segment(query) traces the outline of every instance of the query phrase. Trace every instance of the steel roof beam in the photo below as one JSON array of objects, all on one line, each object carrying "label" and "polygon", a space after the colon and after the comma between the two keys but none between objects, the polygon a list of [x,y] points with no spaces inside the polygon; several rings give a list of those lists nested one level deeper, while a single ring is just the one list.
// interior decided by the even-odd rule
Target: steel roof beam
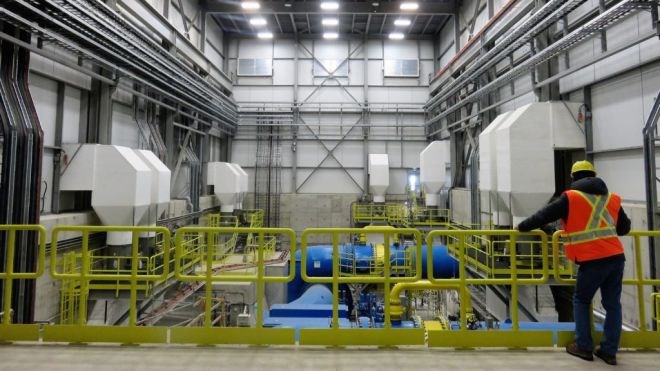
[{"label": "steel roof beam", "polygon": [[[258,11],[242,9],[240,2],[230,2],[218,0],[206,0],[206,10],[210,13],[237,13],[260,14],[271,14],[275,13],[286,14],[328,14],[328,12],[322,10],[320,6],[321,1],[311,1],[301,2],[281,1],[261,2],[261,6]],[[337,10],[331,14],[401,14],[432,15],[445,14],[449,15],[454,13],[457,9],[454,1],[445,1],[419,2],[419,9],[413,12],[400,10],[400,2],[380,2],[378,7],[373,6],[371,1],[364,2],[345,3]],[[292,6],[285,6],[286,2]]]}]

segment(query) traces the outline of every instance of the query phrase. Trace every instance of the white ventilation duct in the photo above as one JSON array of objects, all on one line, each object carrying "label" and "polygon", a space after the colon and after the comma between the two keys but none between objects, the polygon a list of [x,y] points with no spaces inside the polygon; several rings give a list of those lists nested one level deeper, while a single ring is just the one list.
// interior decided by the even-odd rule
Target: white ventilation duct
[{"label": "white ventilation duct", "polygon": [[236,205],[238,209],[243,209],[243,202],[246,194],[247,194],[249,186],[249,181],[247,172],[244,171],[240,165],[233,163],[231,165],[239,172],[240,178],[240,191],[238,199],[237,205]]},{"label": "white ventilation duct", "polygon": [[447,165],[450,161],[450,144],[448,140],[442,141],[432,141],[420,154],[420,182],[423,188],[425,195],[425,200],[426,206],[438,206],[438,193],[445,184],[447,180],[446,173]]},{"label": "white ventilation duct", "polygon": [[[131,148],[112,145],[86,144],[66,144],[62,146],[65,154],[63,168],[61,172],[60,191],[92,191],[92,206],[102,223],[109,226],[124,226],[137,225],[145,216],[151,203],[151,170]],[[107,244],[113,246],[127,245],[132,243],[132,234],[128,232],[110,232],[107,236]]]},{"label": "white ventilation duct", "polygon": [[510,204],[513,227],[546,204],[555,191],[555,174],[554,151],[562,149],[579,149],[585,147],[584,127],[576,121],[578,109],[582,105],[578,103],[550,102],[528,104],[512,112],[495,130],[497,159],[496,163],[498,195]]},{"label": "white ventilation duct", "polygon": [[207,164],[207,185],[213,185],[215,194],[218,198],[221,204],[221,212],[225,213],[229,213],[233,212],[239,197],[241,186],[241,179],[239,171],[230,163],[222,162],[211,162]]},{"label": "white ventilation duct", "polygon": [[510,111],[498,115],[479,136],[479,186],[480,190],[486,193],[489,206],[488,210],[493,215],[491,220],[495,225],[504,226],[510,226],[510,211],[507,204],[499,195],[497,191],[497,157],[495,132],[503,122],[504,123],[512,112]]},{"label": "white ventilation duct", "polygon": [[[147,225],[151,226],[155,226],[158,219],[168,207],[170,200],[170,190],[171,172],[167,166],[152,152],[147,150],[134,150],[140,158],[151,170],[151,204],[149,208]],[[148,232],[143,236],[154,236],[155,232]]]},{"label": "white ventilation duct", "polygon": [[387,154],[368,154],[369,189],[373,196],[373,201],[377,203],[381,203],[385,202],[385,195],[386,191],[389,186],[389,162]]}]

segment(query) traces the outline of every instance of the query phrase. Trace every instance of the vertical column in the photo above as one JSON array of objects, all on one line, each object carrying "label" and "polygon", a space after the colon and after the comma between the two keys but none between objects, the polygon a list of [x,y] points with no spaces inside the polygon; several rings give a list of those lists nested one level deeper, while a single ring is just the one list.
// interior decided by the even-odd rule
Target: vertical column
[{"label": "vertical column", "polygon": [[174,112],[165,109],[161,109],[161,113],[160,118],[165,128],[165,134],[166,156],[166,165],[172,170],[175,168],[176,164],[174,134]]},{"label": "vertical column", "polygon": [[97,123],[98,127],[98,143],[103,144],[112,144],[112,124],[113,104],[112,95],[114,90],[110,85],[103,83],[99,83],[98,92],[98,119]]},{"label": "vertical column", "polygon": [[298,164],[297,142],[298,128],[300,112],[298,104],[299,65],[299,40],[296,32],[294,46],[294,75],[293,98],[292,126],[291,161],[291,170],[292,174],[291,183],[291,193],[297,193],[297,162]]},{"label": "vertical column", "polygon": [[[366,198],[369,192],[368,173],[369,136],[370,116],[369,118],[368,81],[368,38],[365,32],[363,47],[363,98],[364,104],[362,112],[362,122],[363,128],[362,132],[363,136],[363,198]],[[384,57],[384,49],[382,53]],[[383,44],[380,45],[384,48]]]},{"label": "vertical column", "polygon": [[65,94],[66,85],[60,81],[57,86],[57,103],[56,107],[55,130],[54,142],[55,152],[53,160],[53,170],[52,187],[51,212],[57,214],[60,212],[60,163],[63,126],[63,118]]},{"label": "vertical column", "polygon": [[457,12],[453,14],[454,36],[454,43],[455,53],[457,54],[460,50],[460,30],[459,19],[459,15],[458,10]]}]

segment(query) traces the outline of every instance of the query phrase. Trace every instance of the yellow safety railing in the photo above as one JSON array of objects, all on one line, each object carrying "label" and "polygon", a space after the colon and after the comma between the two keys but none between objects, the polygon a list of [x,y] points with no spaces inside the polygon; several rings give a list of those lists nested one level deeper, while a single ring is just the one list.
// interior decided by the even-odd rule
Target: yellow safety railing
[{"label": "yellow safety railing", "polygon": [[[449,288],[456,286],[460,296],[460,329],[455,331],[429,332],[428,337],[428,346],[457,347],[478,347],[497,346],[511,347],[550,346],[554,344],[552,331],[525,331],[523,336],[519,332],[518,305],[519,285],[537,285],[547,283],[550,277],[548,246],[548,240],[546,234],[540,231],[534,231],[527,233],[505,230],[434,230],[427,235],[427,246],[434,246],[435,239],[456,241],[450,249],[454,249],[459,265],[458,278],[442,279],[434,278],[433,263],[428,264],[427,276],[432,284]],[[512,322],[512,331],[490,331],[468,330],[467,322],[470,309],[469,287],[473,285],[510,285],[511,305],[510,317]],[[510,266],[506,275],[499,275],[495,277],[478,278],[467,276],[469,260],[475,258],[468,254],[475,244],[480,244],[479,238],[485,238],[489,240],[496,238],[506,241],[506,249]],[[541,241],[541,264],[532,276],[528,274],[520,278],[518,270],[517,241],[522,236],[534,236]],[[427,262],[433,262],[433,248],[427,248]]]},{"label": "yellow safety railing", "polygon": [[[50,275],[64,285],[68,293],[61,305],[66,314],[62,324],[44,326],[41,341],[80,342],[234,344],[294,344],[294,330],[290,328],[263,328],[266,283],[286,283],[294,278],[294,268],[285,276],[266,275],[266,265],[284,263],[282,256],[269,259],[279,241],[286,239],[292,243],[289,253],[294,256],[296,236],[292,230],[280,228],[181,227],[172,240],[167,228],[155,227],[57,227],[53,230],[50,257]],[[552,236],[552,248],[545,233],[538,231],[523,233],[507,230],[436,230],[427,234],[426,245],[431,246],[439,240],[446,242],[459,263],[458,277],[443,279],[433,277],[433,248],[427,248],[427,281],[422,281],[421,251],[422,237],[418,229],[368,228],[317,228],[305,230],[301,237],[301,276],[305,282],[331,284],[333,292],[333,311],[330,329],[300,329],[300,345],[391,345],[424,344],[424,328],[406,329],[392,328],[391,320],[400,317],[402,308],[397,296],[403,290],[425,289],[458,291],[460,298],[460,329],[455,331],[427,329],[429,346],[461,347],[525,347],[563,345],[572,340],[573,332],[528,330],[521,332],[517,304],[521,286],[551,284],[573,285],[574,280],[562,261],[561,231]],[[13,281],[36,279],[44,275],[46,231],[42,226],[0,226],[0,233],[4,233],[6,244],[0,248],[8,262],[0,276],[4,286],[0,340],[40,340],[39,325],[11,323],[11,290]],[[172,277],[181,282],[204,283],[204,313],[187,328],[176,328],[137,326],[136,321],[140,303],[138,295],[142,284],[152,285]],[[660,324],[660,293],[649,293],[660,284],[660,279],[646,278],[642,251],[646,237],[660,237],[660,231],[634,231],[622,240],[633,249],[628,264],[632,264],[634,277],[625,277],[623,284],[633,288],[638,306],[639,330],[622,332],[621,346],[631,348],[660,348],[660,331],[651,331],[650,323]],[[383,289],[385,323],[382,329],[339,328],[339,286],[345,284],[376,284]],[[469,287],[477,285],[496,285],[510,288],[512,330],[488,331],[468,330],[469,304]],[[219,328],[212,314],[223,305],[213,296],[214,286],[240,282],[254,285],[256,293],[256,328]],[[86,323],[88,298],[93,285],[116,282],[129,283],[127,326],[91,326]],[[342,260],[342,242],[351,241],[350,236],[363,233],[383,235],[383,250],[375,252],[377,269],[363,275],[356,269],[353,275]],[[233,264],[214,262],[216,244],[204,245],[220,235],[234,235],[255,235],[254,260]],[[89,248],[89,235],[99,232],[126,232],[131,234],[130,260],[102,256]],[[306,270],[310,236],[321,234],[333,242],[332,274],[325,277],[312,277]],[[39,237],[39,245],[34,247],[37,259],[35,272],[16,272],[12,262],[22,233],[36,233]],[[470,276],[467,270],[475,270],[473,264],[485,260],[479,255],[484,251],[509,266],[483,278]],[[139,255],[139,235],[145,231],[160,234],[159,259]],[[63,255],[58,247],[58,235],[65,231],[79,233],[82,237],[81,252]],[[409,235],[415,241],[401,263],[392,258],[389,246],[396,236]],[[96,266],[97,260],[122,262],[120,271]],[[401,266],[407,267],[404,275],[397,271]]]},{"label": "yellow safety railing", "polygon": [[[71,279],[71,280],[62,280],[60,291],[60,324],[74,324],[78,315],[80,291],[80,280]],[[75,273],[79,271],[81,264],[79,260],[81,254],[77,254],[74,252],[64,254],[62,261],[62,270],[66,273]]]},{"label": "yellow safety railing", "polygon": [[660,293],[656,292],[651,294],[651,298],[650,300],[653,305],[654,311],[654,315],[653,319],[655,320],[655,325],[657,330],[660,331]]},{"label": "yellow safety railing", "polygon": [[[204,314],[203,327],[180,327],[172,328],[170,332],[170,342],[175,343],[218,344],[293,344],[295,340],[294,328],[263,328],[265,283],[288,283],[294,278],[295,271],[291,269],[287,276],[269,276],[265,274],[267,241],[271,237],[277,236],[286,238],[295,243],[295,233],[292,229],[278,228],[220,228],[198,227],[184,227],[177,230],[175,237],[176,252],[175,269],[176,280],[188,282],[204,282],[205,291],[204,302],[205,307]],[[205,236],[207,241],[213,241],[217,235],[230,235],[235,233],[240,234],[256,234],[258,243],[256,249],[257,258],[255,262],[243,264],[251,268],[251,272],[237,274],[232,270],[223,273],[222,269],[227,267],[214,265],[215,245],[211,244],[201,260],[205,265],[201,271],[187,273],[183,268],[185,252],[183,247],[186,235],[197,234]],[[256,327],[246,328],[226,328],[212,327],[213,285],[232,282],[250,282],[256,286]],[[294,255],[296,247],[294,243],[290,249],[289,253]]]},{"label": "yellow safety railing", "polygon": [[[16,280],[30,280],[39,278],[44,273],[45,261],[45,251],[46,231],[44,227],[39,225],[0,225],[0,233],[4,235],[5,239],[5,245],[0,247],[0,251],[4,251],[5,264],[4,271],[0,268],[0,279],[3,284],[4,290],[2,313],[0,327],[0,341],[17,340],[38,340],[39,336],[39,326],[31,324],[12,324],[12,298],[13,282]],[[21,249],[33,249],[36,254],[36,259],[35,270],[31,272],[17,271],[14,265],[14,261],[17,241],[29,233],[37,234],[36,246],[21,246]]]},{"label": "yellow safety railing", "polygon": [[244,210],[246,217],[247,220],[251,228],[260,228],[263,226],[264,216],[265,215],[264,210],[260,209],[246,209],[248,210]]},{"label": "yellow safety railing", "polygon": [[[492,278],[510,275],[512,264],[508,247],[510,243],[506,236],[488,235],[479,235],[479,230],[468,230],[458,229],[466,232],[465,239],[460,242],[457,235],[448,232],[443,239],[447,246],[450,254],[457,258],[459,254],[459,242],[465,245],[465,258],[467,266],[472,270],[486,277]],[[516,241],[517,248],[516,261],[518,276],[535,276],[545,274],[542,270],[544,261],[544,247],[546,241],[536,238],[527,238],[522,241]],[[560,258],[558,262],[558,270],[562,275],[570,277],[574,271],[574,266],[566,259],[564,254],[560,252]],[[554,269],[551,261],[550,269]]]},{"label": "yellow safety railing", "polygon": [[[54,279],[63,281],[72,280],[79,282],[79,293],[77,303],[77,315],[76,324],[70,325],[63,324],[44,327],[43,341],[65,341],[74,342],[103,341],[129,343],[161,343],[166,341],[167,328],[147,327],[137,327],[138,304],[137,302],[139,287],[145,283],[163,281],[167,279],[169,272],[169,264],[164,264],[160,273],[156,274],[140,268],[140,262],[146,265],[148,260],[139,256],[139,238],[141,233],[151,233],[162,234],[163,260],[169,262],[171,240],[169,230],[163,227],[105,226],[57,226],[52,231],[50,263],[50,274]],[[104,283],[119,281],[127,282],[130,292],[129,301],[128,326],[90,326],[86,324],[88,310],[87,306],[91,287],[95,285],[104,285]],[[113,233],[117,232],[131,234],[131,257],[128,261],[129,266],[116,271],[95,268],[93,255],[89,247],[89,238],[91,234],[98,232]],[[61,265],[58,253],[58,235],[63,232],[78,232],[82,238],[80,265],[80,269],[76,271],[66,270],[58,270]]]},{"label": "yellow safety railing", "polygon": [[413,226],[425,226],[429,227],[438,226],[448,226],[450,223],[449,214],[449,210],[445,209],[433,208],[421,206],[414,206],[412,209],[412,222]]},{"label": "yellow safety railing", "polygon": [[387,223],[398,226],[407,225],[409,217],[407,208],[404,204],[394,203],[377,204],[371,203],[366,204],[354,203],[352,206],[352,215],[354,223],[372,223],[376,222]]},{"label": "yellow safety railing", "polygon": [[[647,310],[653,310],[652,308],[648,309],[645,303],[645,289],[649,289],[653,291],[654,287],[660,286],[660,279],[651,279],[644,273],[644,264],[642,250],[642,238],[649,237],[660,238],[660,231],[631,231],[628,235],[619,237],[626,244],[626,239],[632,239],[632,246],[633,250],[632,263],[634,266],[634,277],[627,279],[624,275],[623,286],[636,286],[636,294],[638,310],[638,314],[639,331],[626,331],[622,332],[621,343],[621,347],[642,348],[656,348],[660,347],[660,331],[649,331],[649,326],[647,326]],[[555,279],[558,283],[571,285],[575,284],[575,278],[567,278],[565,274],[556,270],[560,265],[559,261],[562,248],[559,241],[565,238],[564,232],[560,230],[554,233],[552,237],[553,253],[552,259],[555,267],[554,274]],[[651,322],[653,317],[653,312],[651,312]],[[627,263],[630,264],[630,258]]]},{"label": "yellow safety railing", "polygon": [[[332,285],[332,317],[330,329],[300,329],[300,344],[309,345],[385,345],[424,344],[424,329],[397,329],[391,327],[390,301],[391,285],[402,282],[414,282],[421,279],[421,255],[422,237],[419,231],[411,228],[405,229],[394,229],[390,227],[370,227],[369,229],[351,228],[313,228],[304,230],[301,239],[301,275],[303,280],[310,283],[324,283]],[[383,329],[348,328],[344,329],[339,327],[339,284],[383,284],[385,324]],[[340,254],[340,244],[341,236],[345,236],[347,241],[349,236],[365,233],[370,235],[379,234],[383,236],[384,246],[382,259],[383,269],[381,275],[346,275],[341,273]],[[307,271],[307,252],[309,248],[308,242],[311,235],[327,235],[332,241],[333,255],[332,268],[332,275],[325,277],[311,277]],[[415,263],[415,274],[411,276],[392,276],[392,271],[390,249],[390,242],[394,240],[394,235],[412,235],[415,241],[414,249],[418,258]]]}]

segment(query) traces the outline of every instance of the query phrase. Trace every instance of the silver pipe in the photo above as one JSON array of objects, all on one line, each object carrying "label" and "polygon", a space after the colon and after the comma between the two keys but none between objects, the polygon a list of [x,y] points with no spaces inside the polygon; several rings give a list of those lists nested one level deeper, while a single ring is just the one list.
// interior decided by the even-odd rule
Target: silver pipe
[{"label": "silver pipe", "polygon": [[577,43],[585,39],[595,33],[607,28],[609,26],[627,15],[642,4],[647,6],[654,2],[649,0],[622,0],[622,1],[564,37],[507,72],[480,89],[474,92],[464,99],[448,108],[444,111],[427,122],[427,126],[445,117],[461,108],[464,104],[475,101],[533,68],[537,65],[565,51]]},{"label": "silver pipe", "polygon": [[[467,83],[482,73],[514,50],[529,42],[535,35],[575,8],[587,0],[551,0],[540,9],[529,17],[523,24],[515,28],[500,41],[496,43],[494,47],[472,64],[458,77],[453,81],[441,92],[432,98],[426,105],[427,109],[432,109],[451,95],[458,91]],[[560,6],[558,10],[556,6]]]}]

